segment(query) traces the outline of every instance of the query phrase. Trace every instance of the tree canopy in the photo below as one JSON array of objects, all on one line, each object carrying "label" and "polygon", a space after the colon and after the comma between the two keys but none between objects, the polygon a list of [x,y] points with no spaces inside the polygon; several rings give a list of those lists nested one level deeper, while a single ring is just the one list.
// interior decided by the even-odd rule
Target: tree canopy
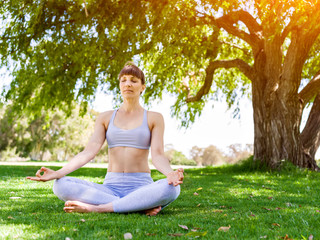
[{"label": "tree canopy", "polygon": [[[187,81],[186,77],[198,79],[190,82],[192,90],[189,94],[195,93],[201,85],[205,72],[205,67],[208,63],[208,56],[212,57],[218,54],[218,28],[209,25],[199,17],[196,8],[200,6],[195,1],[107,1],[88,1],[85,6],[82,1],[40,1],[36,2],[22,1],[4,1],[1,6],[2,17],[1,22],[4,27],[1,36],[0,52],[2,66],[11,66],[14,79],[9,90],[5,94],[8,100],[12,99],[15,106],[19,109],[26,109],[33,113],[54,107],[63,107],[70,106],[74,98],[84,104],[94,98],[95,91],[99,87],[104,88],[107,93],[113,93],[116,99],[119,100],[117,76],[125,62],[135,57],[147,72],[148,82],[148,87],[144,97],[146,103],[162,96],[163,89],[179,96],[179,105],[183,105],[185,94],[184,88]],[[227,81],[222,79],[218,85],[226,92],[231,104],[236,95],[233,91],[240,79]],[[190,103],[190,110],[183,120],[184,126],[195,119],[194,114],[199,113],[204,105],[204,101]],[[230,86],[224,86],[226,82]]]},{"label": "tree canopy", "polygon": [[[13,76],[13,80],[8,90],[3,93],[7,100],[11,100],[16,109],[23,109],[33,114],[45,109],[57,107],[68,109],[74,99],[82,102],[84,107],[92,99],[97,88],[102,87],[119,101],[117,74],[127,60],[133,59],[145,69],[147,77],[147,90],[143,96],[146,103],[162,97],[162,93],[166,91],[176,96],[177,100],[172,112],[181,119],[183,127],[194,121],[209,100],[225,99],[229,105],[237,107],[238,99],[244,95],[252,95],[254,114],[255,133],[254,154],[255,159],[266,162],[270,167],[277,167],[283,159],[287,159],[300,166],[316,169],[314,155],[320,144],[320,67],[320,10],[320,2],[316,0],[256,0],[252,1],[236,0],[229,1],[191,0],[149,1],[145,0],[107,1],[100,0],[68,1],[39,0],[35,2],[29,1],[8,1],[2,1],[0,9],[2,30],[0,44],[1,66],[11,66]],[[301,117],[304,107],[314,102],[306,127],[300,132]]]}]

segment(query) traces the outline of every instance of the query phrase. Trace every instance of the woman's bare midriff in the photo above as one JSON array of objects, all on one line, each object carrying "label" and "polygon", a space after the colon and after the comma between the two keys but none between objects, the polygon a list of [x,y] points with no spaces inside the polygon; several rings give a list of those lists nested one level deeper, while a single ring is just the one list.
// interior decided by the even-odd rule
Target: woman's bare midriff
[{"label": "woman's bare midriff", "polygon": [[149,150],[133,148],[129,147],[115,147],[109,149],[109,157],[108,172],[121,172],[125,173],[140,172],[146,172],[150,173],[150,169],[148,163]]}]

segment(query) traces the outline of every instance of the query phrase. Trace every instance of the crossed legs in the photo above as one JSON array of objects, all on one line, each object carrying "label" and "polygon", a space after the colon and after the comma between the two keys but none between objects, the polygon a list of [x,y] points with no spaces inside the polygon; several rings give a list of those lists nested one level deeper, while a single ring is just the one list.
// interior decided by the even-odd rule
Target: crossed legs
[{"label": "crossed legs", "polygon": [[144,211],[148,215],[156,215],[159,211],[177,198],[180,193],[180,186],[169,185],[166,179],[162,179],[158,181],[140,187],[126,195],[120,198],[114,191],[105,185],[89,182],[75,178],[69,177],[64,177],[55,181],[53,188],[54,193],[62,200],[66,201],[64,209],[67,212],[117,212],[119,213]]}]

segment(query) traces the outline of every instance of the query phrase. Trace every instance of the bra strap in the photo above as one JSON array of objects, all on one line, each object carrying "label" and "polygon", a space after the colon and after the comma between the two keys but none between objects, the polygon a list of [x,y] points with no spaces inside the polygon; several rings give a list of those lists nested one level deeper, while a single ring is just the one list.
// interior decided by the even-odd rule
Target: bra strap
[{"label": "bra strap", "polygon": [[147,111],[148,110],[144,109],[144,113],[143,122],[145,124],[147,124]]},{"label": "bra strap", "polygon": [[116,113],[118,110],[117,108],[115,111],[114,109],[114,111],[110,120],[109,126],[111,123],[113,125],[114,120]]}]

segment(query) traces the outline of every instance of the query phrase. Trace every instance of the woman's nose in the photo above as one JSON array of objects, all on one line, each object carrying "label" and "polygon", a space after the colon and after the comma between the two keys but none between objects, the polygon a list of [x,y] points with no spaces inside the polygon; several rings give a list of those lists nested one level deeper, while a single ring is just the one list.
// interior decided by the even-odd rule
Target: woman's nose
[{"label": "woman's nose", "polygon": [[132,85],[130,81],[126,81],[125,84],[127,86],[131,86]]}]

